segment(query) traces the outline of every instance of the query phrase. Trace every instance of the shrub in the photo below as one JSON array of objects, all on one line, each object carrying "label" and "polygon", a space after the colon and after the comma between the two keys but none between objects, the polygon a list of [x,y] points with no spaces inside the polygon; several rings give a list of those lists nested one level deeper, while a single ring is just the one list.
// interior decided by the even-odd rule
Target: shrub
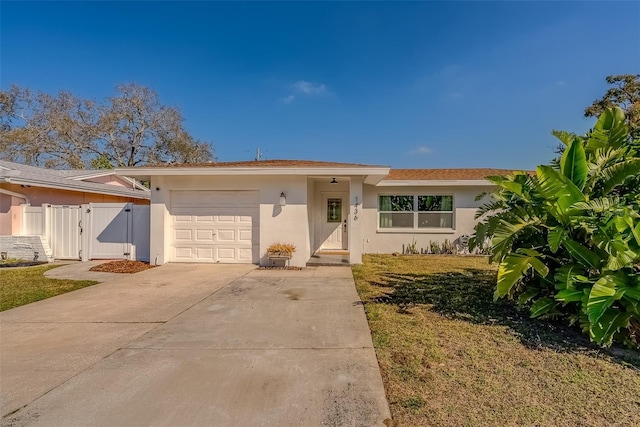
[{"label": "shrub", "polygon": [[561,131],[552,132],[565,146],[562,156],[547,165],[538,166],[535,175],[523,172],[487,178],[500,188],[478,211],[476,217],[487,217],[476,225],[474,234],[470,241],[470,249],[481,246],[487,237],[492,239],[490,261],[500,263],[495,298],[506,297],[517,298],[520,305],[529,305],[531,317],[562,317],[580,325],[593,341],[606,346],[615,339],[637,347],[640,329],[640,142],[630,136],[622,110],[615,108],[606,110],[599,118],[594,128],[583,137]]}]

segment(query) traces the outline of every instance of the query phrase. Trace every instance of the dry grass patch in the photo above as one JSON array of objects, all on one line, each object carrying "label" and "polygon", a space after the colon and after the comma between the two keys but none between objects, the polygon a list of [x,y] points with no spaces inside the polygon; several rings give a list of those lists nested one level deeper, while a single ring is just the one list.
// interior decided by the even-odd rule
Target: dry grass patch
[{"label": "dry grass patch", "polygon": [[85,280],[81,281],[61,279],[54,279],[43,276],[44,272],[59,266],[45,265],[47,266],[6,269],[0,270],[0,311],[6,310],[82,288],[98,283],[99,282]]},{"label": "dry grass patch", "polygon": [[636,352],[619,349],[605,352],[593,346],[577,332],[562,325],[531,320],[525,313],[520,314],[509,301],[492,302],[496,271],[483,257],[367,255],[364,264],[353,269],[358,291],[363,300],[394,421],[400,426],[465,426],[488,425],[513,426],[532,425],[577,426],[640,425],[640,355]]}]

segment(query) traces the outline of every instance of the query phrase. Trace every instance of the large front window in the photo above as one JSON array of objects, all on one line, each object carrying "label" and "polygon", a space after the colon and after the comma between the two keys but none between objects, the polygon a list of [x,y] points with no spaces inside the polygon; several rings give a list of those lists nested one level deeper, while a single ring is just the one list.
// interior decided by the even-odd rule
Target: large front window
[{"label": "large front window", "polygon": [[379,227],[385,229],[394,228],[416,229],[439,228],[453,228],[453,195],[379,195]]}]

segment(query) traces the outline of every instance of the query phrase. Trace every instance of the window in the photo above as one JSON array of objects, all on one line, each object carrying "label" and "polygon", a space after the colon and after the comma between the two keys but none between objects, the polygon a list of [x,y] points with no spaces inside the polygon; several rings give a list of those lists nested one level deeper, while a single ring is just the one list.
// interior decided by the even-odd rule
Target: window
[{"label": "window", "polygon": [[453,195],[379,195],[379,228],[394,228],[419,229],[434,228],[453,228],[454,223],[453,212]]},{"label": "window", "polygon": [[388,196],[380,196],[379,202],[380,220],[380,228],[413,228],[414,196]]},{"label": "window", "polygon": [[342,198],[327,198],[327,223],[333,223],[335,222],[340,223],[342,220]]}]

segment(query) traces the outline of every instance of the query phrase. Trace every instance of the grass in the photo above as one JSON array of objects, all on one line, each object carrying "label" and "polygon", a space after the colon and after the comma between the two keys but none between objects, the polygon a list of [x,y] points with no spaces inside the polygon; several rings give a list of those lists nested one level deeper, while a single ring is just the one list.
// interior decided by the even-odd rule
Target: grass
[{"label": "grass", "polygon": [[581,426],[640,425],[640,353],[628,350],[616,349],[604,351],[592,345],[578,332],[561,324],[532,320],[524,313],[518,312],[510,301],[492,302],[496,271],[483,257],[366,255],[363,265],[353,267],[357,289],[364,303],[394,423],[400,426],[520,426],[524,425]]},{"label": "grass", "polygon": [[47,271],[58,266],[45,265],[45,266],[5,269],[0,269],[0,311],[6,310],[75,290],[89,286],[98,282],[86,280],[81,281],[73,280],[47,278],[43,274]]}]

